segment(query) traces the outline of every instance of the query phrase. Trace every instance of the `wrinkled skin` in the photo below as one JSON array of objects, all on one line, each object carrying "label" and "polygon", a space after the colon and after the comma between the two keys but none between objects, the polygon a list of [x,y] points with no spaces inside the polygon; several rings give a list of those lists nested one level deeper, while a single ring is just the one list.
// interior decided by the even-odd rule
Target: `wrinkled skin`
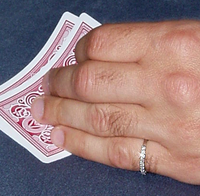
[{"label": "wrinkled skin", "polygon": [[39,123],[51,124],[55,126],[51,134],[52,142],[58,146],[67,150],[78,156],[112,166],[135,171],[139,171],[139,160],[140,152],[144,139],[148,140],[146,153],[145,166],[147,171],[170,177],[186,183],[200,184],[200,22],[194,21],[168,21],[170,22],[117,24],[104,25],[90,32],[78,42],[75,50],[78,65],[51,70],[43,79],[43,87],[46,95],[36,99],[32,106],[32,115]]}]

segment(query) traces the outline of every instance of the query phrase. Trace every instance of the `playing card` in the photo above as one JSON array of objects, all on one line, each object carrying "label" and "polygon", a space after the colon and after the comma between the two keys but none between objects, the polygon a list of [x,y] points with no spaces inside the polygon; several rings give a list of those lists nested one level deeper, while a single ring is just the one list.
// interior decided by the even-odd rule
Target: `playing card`
[{"label": "playing card", "polygon": [[15,88],[20,85],[35,74],[53,58],[57,53],[60,49],[63,44],[66,40],[70,33],[73,27],[78,20],[78,17],[68,12],[67,12],[65,13],[64,13],[52,34],[42,49],[34,59],[20,72],[12,78],[0,86],[0,95],[1,95]]},{"label": "playing card", "polygon": [[59,148],[52,144],[50,137],[50,133],[53,127],[50,125],[43,125],[36,122],[32,117],[30,112],[31,104],[36,97],[43,94],[42,85],[41,87],[42,78],[47,71],[51,68],[63,66],[67,66],[72,65],[76,63],[74,51],[75,46],[78,40],[92,29],[100,25],[97,21],[94,20],[86,14],[82,14],[80,17],[80,21],[76,23],[69,36],[67,40],[65,41],[55,57],[38,71],[38,73],[34,75],[30,79],[23,83],[19,86],[4,94],[0,96],[0,129],[9,136],[17,142],[28,150],[40,160],[45,163],[49,163],[70,155],[70,153]]}]

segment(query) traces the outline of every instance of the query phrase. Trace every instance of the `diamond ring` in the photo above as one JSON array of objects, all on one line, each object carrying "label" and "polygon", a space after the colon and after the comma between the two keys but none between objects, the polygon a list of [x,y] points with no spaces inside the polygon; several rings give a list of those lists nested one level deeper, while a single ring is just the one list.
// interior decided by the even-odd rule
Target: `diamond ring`
[{"label": "diamond ring", "polygon": [[141,174],[144,175],[146,175],[147,171],[146,173],[145,166],[145,162],[146,152],[147,140],[144,140],[143,144],[141,148],[140,157],[139,165]]}]

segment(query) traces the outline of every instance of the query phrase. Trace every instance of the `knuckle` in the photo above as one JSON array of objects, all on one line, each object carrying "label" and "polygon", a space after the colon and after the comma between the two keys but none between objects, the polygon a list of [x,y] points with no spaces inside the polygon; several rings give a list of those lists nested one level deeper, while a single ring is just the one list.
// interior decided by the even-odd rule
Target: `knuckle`
[{"label": "knuckle", "polygon": [[[175,119],[170,122],[172,123],[168,126],[167,131],[168,129],[169,138],[175,138],[169,142],[168,141],[169,149],[175,153],[180,156],[181,155],[185,157],[193,155],[191,156],[195,157],[199,157],[199,153],[200,151],[196,149],[199,149],[199,145],[200,129],[200,120],[197,118],[191,116],[190,118]],[[183,146],[187,146],[187,148],[184,148],[184,151],[182,147]],[[173,147],[176,146],[176,148]]]},{"label": "knuckle", "polygon": [[106,42],[105,33],[104,35],[103,28],[101,27],[95,29],[90,32],[89,32],[87,40],[87,44],[85,49],[86,55],[87,55],[89,59],[93,59],[97,53],[101,51]]},{"label": "knuckle", "polygon": [[133,154],[135,153],[130,150],[130,146],[128,145],[127,144],[123,138],[111,138],[108,147],[108,157],[110,164],[114,167],[116,167],[126,169],[130,169],[137,170],[138,168],[138,161],[134,161],[133,157],[137,157],[138,156]]},{"label": "knuckle", "polygon": [[124,136],[128,135],[130,128],[132,125],[132,118],[128,114],[127,112],[122,110],[122,109],[115,106],[109,105],[105,107],[105,105],[97,104],[99,105],[94,104],[96,105],[92,105],[92,109],[88,112],[91,117],[92,129],[99,135],[105,135],[106,134],[110,136]]},{"label": "knuckle", "polygon": [[108,124],[109,118],[109,113],[108,109],[102,107],[104,106],[95,104],[91,106],[91,110],[89,110],[89,115],[91,118],[92,129],[96,132],[95,133],[102,135],[102,134],[105,135],[105,133],[109,132],[109,128]]},{"label": "knuckle", "polygon": [[194,54],[194,48],[200,48],[200,36],[198,32],[197,30],[196,32],[197,25],[192,23],[191,24],[187,24],[184,20],[183,22],[177,23],[176,22],[176,26],[172,28],[174,29],[168,31],[162,38],[164,38],[162,40],[165,45],[165,49],[166,49],[179,56],[189,57],[192,54]]},{"label": "knuckle", "polygon": [[[102,67],[102,64],[99,64],[95,62],[96,66],[91,66],[90,73],[91,71],[91,82],[93,90],[98,91],[98,90],[103,88],[106,94],[108,91],[108,93],[112,92],[116,94],[117,96],[119,93],[119,89],[124,88],[125,84],[126,86],[126,81],[127,73],[124,73],[126,72],[122,70],[120,71],[116,70],[115,67],[111,66],[104,68],[106,67]],[[114,86],[115,88],[112,87]],[[106,89],[105,87],[106,85]]]},{"label": "knuckle", "polygon": [[192,76],[188,74],[182,73],[174,73],[169,75],[165,78],[164,85],[164,92],[165,92],[169,102],[177,106],[187,106],[192,104],[196,104],[200,94],[199,87],[199,80]]},{"label": "knuckle", "polygon": [[118,81],[122,80],[123,75],[120,73],[114,70],[111,67],[106,69],[100,70],[101,69],[97,70],[96,69],[95,79],[94,77],[95,81],[95,84],[104,84],[108,85],[109,84],[114,82],[112,81],[115,81],[120,82]]},{"label": "knuckle", "polygon": [[90,72],[89,64],[85,64],[82,66],[77,67],[76,72],[75,70],[72,76],[72,84],[74,92],[76,96],[82,99],[88,99],[92,86],[91,78],[92,74]]},{"label": "knuckle", "polygon": [[60,98],[62,99],[59,99],[55,102],[57,102],[55,107],[56,109],[56,119],[55,117],[56,121],[55,124],[63,124],[65,120],[65,116],[63,107],[64,105],[64,99]]},{"label": "knuckle", "polygon": [[[187,154],[193,152],[193,149],[198,149],[198,144],[199,146],[198,139],[200,136],[200,124],[199,119],[195,119],[195,118],[191,120],[185,119],[180,122],[177,127],[178,133],[173,133],[173,137],[177,137],[178,135],[178,140],[180,144],[179,146],[188,146],[188,148],[184,150],[184,153]],[[192,154],[199,156],[198,153],[198,151],[197,151]]]}]

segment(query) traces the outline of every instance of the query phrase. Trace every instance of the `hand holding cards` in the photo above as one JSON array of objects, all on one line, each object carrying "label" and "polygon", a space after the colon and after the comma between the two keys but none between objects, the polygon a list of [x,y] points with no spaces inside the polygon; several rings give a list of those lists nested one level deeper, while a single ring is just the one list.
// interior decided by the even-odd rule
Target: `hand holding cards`
[{"label": "hand holding cards", "polygon": [[50,137],[50,132],[53,127],[50,125],[43,125],[38,123],[32,118],[30,110],[33,100],[38,96],[43,94],[41,83],[43,76],[52,68],[69,66],[76,64],[76,61],[74,51],[75,46],[79,39],[86,34],[92,29],[100,25],[99,23],[86,14],[82,14],[78,17],[66,11],[63,15],[51,36],[43,48],[38,54],[21,72],[5,83],[0,86],[0,129],[6,134],[25,148],[41,161],[47,163],[55,161],[70,155],[70,153],[59,148],[52,144]]}]

